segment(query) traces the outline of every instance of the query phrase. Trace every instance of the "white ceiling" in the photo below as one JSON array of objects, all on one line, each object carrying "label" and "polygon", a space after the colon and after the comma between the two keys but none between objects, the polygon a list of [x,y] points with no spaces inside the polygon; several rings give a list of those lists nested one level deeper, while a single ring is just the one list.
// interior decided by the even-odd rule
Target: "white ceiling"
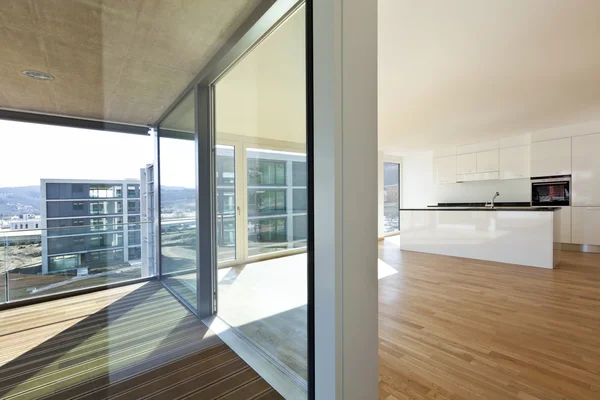
[{"label": "white ceiling", "polygon": [[379,0],[379,148],[387,152],[424,149],[478,142],[578,122],[600,119],[600,1],[596,0]]}]

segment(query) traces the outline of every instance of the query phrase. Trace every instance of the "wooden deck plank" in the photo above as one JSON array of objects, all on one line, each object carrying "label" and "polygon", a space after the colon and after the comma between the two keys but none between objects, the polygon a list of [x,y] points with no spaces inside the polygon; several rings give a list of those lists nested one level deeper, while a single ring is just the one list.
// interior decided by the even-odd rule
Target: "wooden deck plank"
[{"label": "wooden deck plank", "polygon": [[[203,324],[177,301],[157,282],[148,282],[4,311],[0,312],[0,347],[4,350],[0,356],[0,399],[69,399],[138,398],[163,393],[194,393],[201,389],[222,393],[241,389],[251,398],[262,394],[271,387]],[[228,381],[232,386],[227,390],[222,382],[241,372],[252,379],[236,378]]]}]

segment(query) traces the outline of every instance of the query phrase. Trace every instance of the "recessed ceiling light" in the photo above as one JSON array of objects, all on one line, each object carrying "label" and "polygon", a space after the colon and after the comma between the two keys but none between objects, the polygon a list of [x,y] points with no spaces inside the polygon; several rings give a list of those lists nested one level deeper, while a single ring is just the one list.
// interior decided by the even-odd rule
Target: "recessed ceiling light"
[{"label": "recessed ceiling light", "polygon": [[54,80],[54,77],[46,73],[38,71],[28,70],[22,71],[22,73],[28,77],[39,80],[49,81]]}]

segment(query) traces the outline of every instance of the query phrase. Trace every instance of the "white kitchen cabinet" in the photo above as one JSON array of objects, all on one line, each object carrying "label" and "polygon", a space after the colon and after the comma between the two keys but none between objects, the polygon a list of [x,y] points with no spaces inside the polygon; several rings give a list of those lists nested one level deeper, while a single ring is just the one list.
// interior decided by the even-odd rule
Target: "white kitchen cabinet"
[{"label": "white kitchen cabinet", "polygon": [[457,174],[461,175],[462,174],[472,174],[477,172],[477,153],[472,153],[470,154],[462,154],[457,156]]},{"label": "white kitchen cabinet", "polygon": [[572,206],[600,206],[600,134],[593,134],[591,135],[581,136],[572,138]]},{"label": "white kitchen cabinet", "polygon": [[600,245],[600,207],[572,207],[572,243],[592,245]]},{"label": "white kitchen cabinet", "polygon": [[456,183],[457,173],[457,156],[448,156],[446,157],[439,157],[433,159],[433,170],[434,182],[438,184],[443,184]]},{"label": "white kitchen cabinet", "polygon": [[572,227],[572,220],[571,216],[572,212],[571,207],[562,207],[560,211],[561,229],[561,243],[572,243],[572,235],[571,231]]},{"label": "white kitchen cabinet", "polygon": [[500,149],[499,156],[499,165],[500,179],[522,179],[530,177],[530,146],[519,146]]},{"label": "white kitchen cabinet", "polygon": [[571,175],[571,138],[564,138],[562,139],[552,140],[532,143],[531,148],[531,176],[535,177],[565,175]]},{"label": "white kitchen cabinet", "polygon": [[499,180],[499,173],[497,172],[478,173],[464,174],[457,174],[457,182],[483,181],[486,180]]},{"label": "white kitchen cabinet", "polygon": [[480,173],[494,172],[499,170],[499,152],[496,148],[496,150],[492,150],[480,152],[476,153],[477,172]]}]

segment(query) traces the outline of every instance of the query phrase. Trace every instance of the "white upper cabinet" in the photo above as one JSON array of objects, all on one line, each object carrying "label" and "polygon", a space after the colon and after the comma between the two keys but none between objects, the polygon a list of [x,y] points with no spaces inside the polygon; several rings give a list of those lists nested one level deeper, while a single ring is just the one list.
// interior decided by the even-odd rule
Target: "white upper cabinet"
[{"label": "white upper cabinet", "polygon": [[457,174],[461,175],[462,174],[472,174],[477,172],[477,153],[472,153],[470,154],[462,154],[457,156]]},{"label": "white upper cabinet", "polygon": [[433,174],[435,183],[440,184],[456,183],[457,167],[457,156],[448,156],[446,157],[439,157],[433,159]]},{"label": "white upper cabinet", "polygon": [[500,179],[522,179],[530,177],[530,146],[519,146],[515,147],[504,148],[500,149],[499,158]]},{"label": "white upper cabinet", "polygon": [[592,135],[573,137],[572,142],[572,206],[600,206],[600,134],[594,134]]},{"label": "white upper cabinet", "polygon": [[534,177],[563,175],[571,175],[571,138],[559,139],[532,143],[531,148],[531,176]]},{"label": "white upper cabinet", "polygon": [[480,173],[494,172],[499,170],[499,150],[490,150],[476,153],[477,172]]}]

